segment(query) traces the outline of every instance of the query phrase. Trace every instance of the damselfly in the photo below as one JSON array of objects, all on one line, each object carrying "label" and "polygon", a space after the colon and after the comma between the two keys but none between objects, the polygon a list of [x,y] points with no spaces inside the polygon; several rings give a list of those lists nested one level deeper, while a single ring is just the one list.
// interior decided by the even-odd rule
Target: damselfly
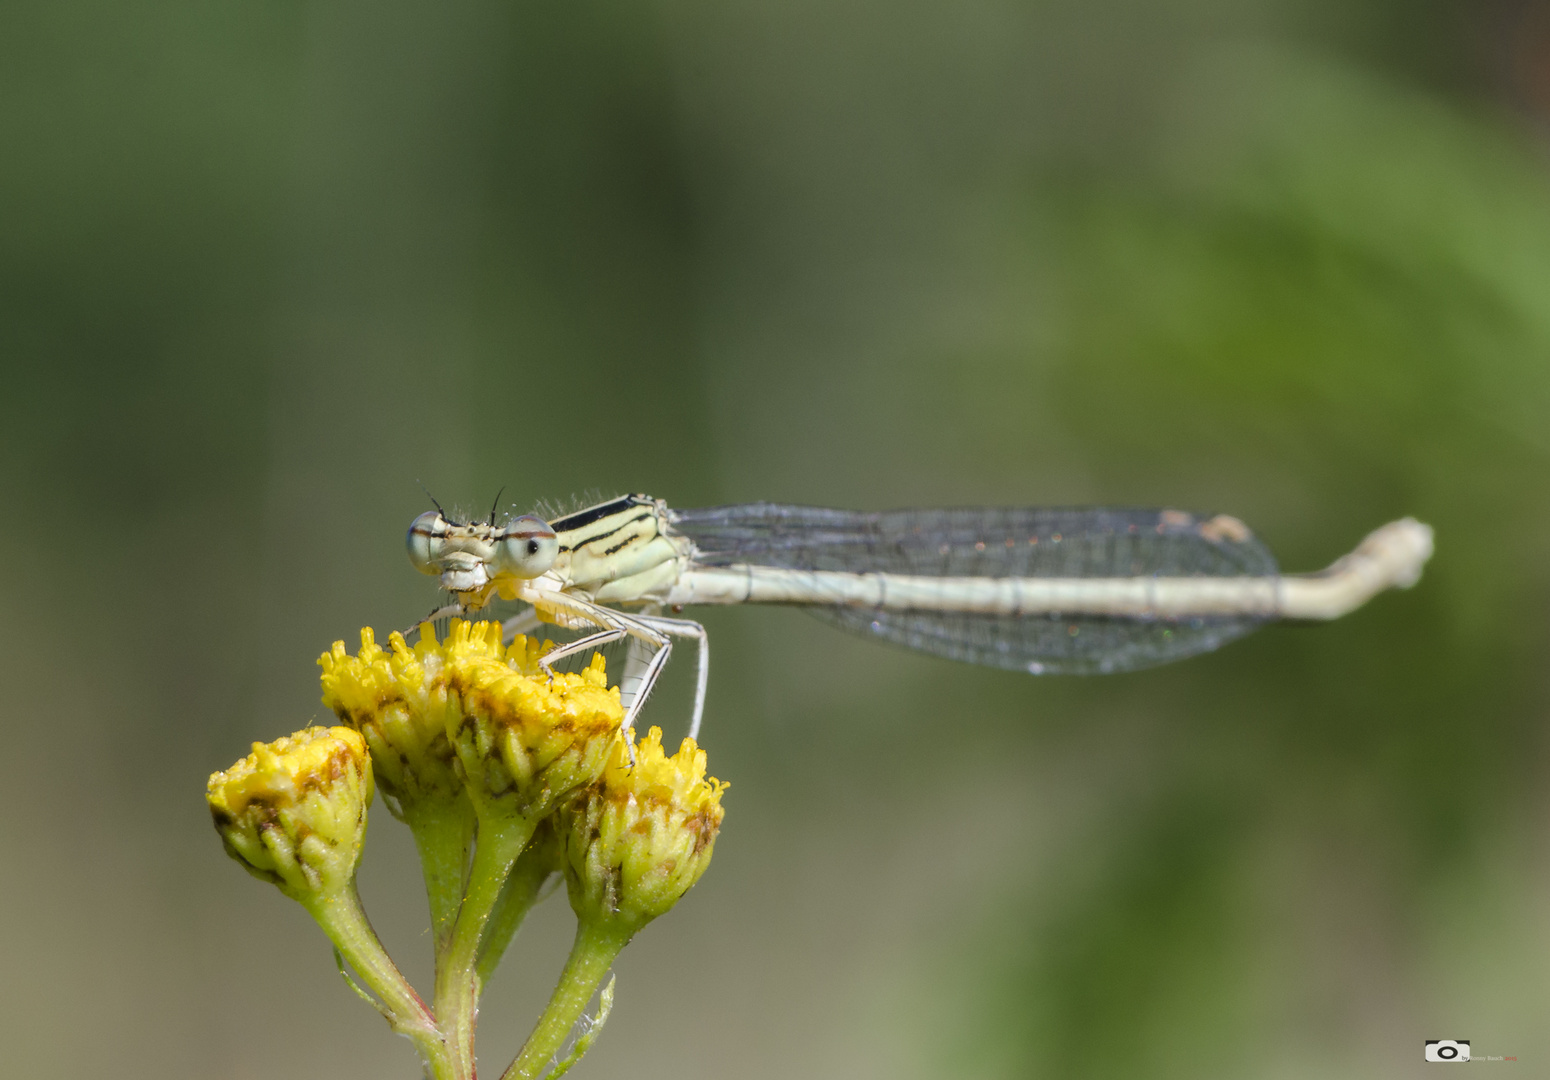
[{"label": "damselfly", "polygon": [[908,510],[870,513],[760,503],[679,511],[647,495],[629,495],[548,521],[528,514],[504,522],[457,523],[438,508],[416,517],[407,537],[410,560],[455,598],[428,618],[473,614],[497,597],[528,603],[531,609],[505,622],[507,639],[548,622],[586,633],[546,654],[545,664],[630,637],[649,650],[627,693],[625,724],[632,724],[668,659],[673,638],[695,639],[699,650],[691,735],[698,735],[708,677],[708,641],[702,625],[675,615],[695,604],[773,603],[800,606],[836,626],[911,649],[967,662],[1034,673],[1106,673],[1139,669],[1214,649],[1272,619],[1329,620],[1350,612],[1384,589],[1414,585],[1432,551],[1432,529],[1408,517],[1375,530],[1355,550],[1317,574],[1281,575],[1269,550],[1237,519],[1170,510],[1017,508]]}]

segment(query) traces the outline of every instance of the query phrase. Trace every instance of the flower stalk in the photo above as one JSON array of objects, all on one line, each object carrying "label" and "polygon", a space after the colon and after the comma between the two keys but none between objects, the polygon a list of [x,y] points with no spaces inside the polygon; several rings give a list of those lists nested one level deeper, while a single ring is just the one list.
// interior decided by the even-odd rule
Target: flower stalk
[{"label": "flower stalk", "polygon": [[537,1024],[517,1057],[500,1080],[534,1080],[546,1070],[580,1020],[588,1003],[631,935],[623,926],[595,923],[578,923],[574,942],[558,984]]},{"label": "flower stalk", "polygon": [[475,818],[472,808],[465,799],[454,800],[428,800],[404,806],[400,814],[410,830],[420,859],[426,890],[436,951],[438,956],[448,949],[466,885],[469,859],[475,833]]},{"label": "flower stalk", "polygon": [[544,887],[559,869],[559,853],[552,829],[547,821],[540,827],[513,867],[491,914],[481,941],[476,967],[476,974],[481,987],[486,984],[529,912],[539,899]]},{"label": "flower stalk", "polygon": [[348,889],[332,895],[319,894],[302,900],[302,905],[320,926],[343,958],[355,971],[365,985],[381,1002],[383,1014],[392,1029],[414,1040],[428,1064],[446,1071],[449,1065],[443,1039],[430,1012],[388,955],[371,927],[352,881]]}]

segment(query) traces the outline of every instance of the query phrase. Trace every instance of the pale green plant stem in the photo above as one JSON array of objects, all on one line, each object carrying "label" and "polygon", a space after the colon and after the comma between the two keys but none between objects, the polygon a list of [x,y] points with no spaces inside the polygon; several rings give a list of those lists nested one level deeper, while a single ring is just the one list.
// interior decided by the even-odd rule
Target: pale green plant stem
[{"label": "pale green plant stem", "polygon": [[391,1027],[413,1041],[437,1080],[452,1080],[451,1058],[446,1044],[430,1012],[387,954],[369,923],[353,881],[335,893],[320,893],[298,898],[369,990],[378,996]]},{"label": "pale green plant stem", "polygon": [[519,1055],[502,1076],[501,1080],[536,1080],[563,1046],[604,976],[638,927],[621,925],[611,920],[587,921],[578,921],[576,937],[564,970],[545,1010]]},{"label": "pale green plant stem", "polygon": [[430,910],[438,969],[449,947],[464,892],[475,828],[475,815],[472,805],[461,793],[454,797],[422,799],[402,805],[402,816],[411,831],[419,853]]},{"label": "pale green plant stem", "polygon": [[445,957],[436,974],[435,1014],[455,1060],[454,1080],[474,1080],[473,1043],[475,1013],[481,985],[476,969],[480,940],[513,865],[531,837],[536,824],[524,818],[481,814],[467,888]]},{"label": "pale green plant stem", "polygon": [[481,986],[488,982],[504,953],[536,901],[545,883],[555,872],[549,850],[538,850],[530,845],[517,860],[507,880],[485,931],[477,960],[476,971]]}]

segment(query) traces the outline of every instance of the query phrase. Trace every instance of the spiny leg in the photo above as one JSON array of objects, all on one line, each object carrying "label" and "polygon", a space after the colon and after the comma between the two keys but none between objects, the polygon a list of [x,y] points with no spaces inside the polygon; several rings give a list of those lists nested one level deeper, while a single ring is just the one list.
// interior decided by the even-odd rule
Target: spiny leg
[{"label": "spiny leg", "polygon": [[619,681],[622,702],[627,707],[636,700],[656,649],[649,646],[638,637],[630,637],[623,668]]},{"label": "spiny leg", "polygon": [[697,740],[702,720],[708,684],[708,636],[703,625],[693,621],[653,615],[637,616],[637,621],[670,636],[694,639],[697,644],[697,663],[696,690],[690,728],[688,734],[690,738]]},{"label": "spiny leg", "polygon": [[[641,676],[639,685],[634,697],[627,709],[621,728],[627,733],[631,733],[635,721],[660,675],[671,653],[671,641],[664,637],[647,663]],[[634,759],[633,736],[626,740],[630,746],[632,764]]]},{"label": "spiny leg", "polygon": [[603,630],[560,645],[540,658],[539,664],[551,678],[554,674],[552,667],[553,663],[573,655],[617,641],[627,636],[628,630],[616,627]]},{"label": "spiny leg", "polygon": [[[604,629],[563,645],[545,655],[539,662],[552,677],[552,663],[569,656],[626,638],[640,641],[656,650],[640,672],[638,689],[628,708],[623,727],[629,731],[660,674],[670,649],[669,639],[660,631],[637,618],[588,604],[579,604],[571,597],[571,610],[563,613],[572,619],[588,621]],[[626,675],[631,674],[627,662]]]},{"label": "spiny leg", "polygon": [[[640,674],[638,689],[628,707],[622,726],[625,731],[629,731],[660,675],[671,651],[671,644],[667,634],[679,631],[681,626],[698,626],[685,621],[629,615],[591,603],[573,595],[556,594],[544,598],[547,602],[546,609],[553,608],[552,616],[561,625],[589,624],[603,628],[598,632],[566,644],[549,653],[541,662],[552,677],[551,662],[597,646],[619,640],[627,636],[656,649]],[[632,764],[634,760],[633,740],[627,740]],[[663,623],[662,629],[655,628],[653,622]],[[694,636],[691,632],[679,636]]]}]

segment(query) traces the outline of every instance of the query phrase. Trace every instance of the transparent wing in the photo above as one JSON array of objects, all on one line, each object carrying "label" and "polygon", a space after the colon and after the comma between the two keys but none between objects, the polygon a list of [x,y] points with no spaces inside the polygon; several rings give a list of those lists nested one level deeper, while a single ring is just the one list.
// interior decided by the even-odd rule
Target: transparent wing
[{"label": "transparent wing", "polygon": [[[1186,577],[1275,576],[1278,571],[1272,554],[1233,518],[1203,518],[1174,510],[1066,508],[933,509],[867,513],[759,503],[675,512],[671,526],[696,543],[696,563],[708,566],[750,565],[857,573],[884,572],[931,577]],[[955,660],[1038,673],[1109,673],[1146,667],[1211,650],[1255,628],[1262,620],[1252,617],[1170,619],[1048,615],[1016,616],[880,609],[818,604],[804,606],[821,620],[865,636]]]},{"label": "transparent wing", "polygon": [[873,639],[959,661],[1038,674],[1106,674],[1140,669],[1210,651],[1255,629],[1262,620],[1241,617],[1188,620],[1124,620],[1091,616],[1061,618],[1046,616],[1012,617],[995,615],[884,611],[837,606],[819,607],[804,607],[819,620]]}]

